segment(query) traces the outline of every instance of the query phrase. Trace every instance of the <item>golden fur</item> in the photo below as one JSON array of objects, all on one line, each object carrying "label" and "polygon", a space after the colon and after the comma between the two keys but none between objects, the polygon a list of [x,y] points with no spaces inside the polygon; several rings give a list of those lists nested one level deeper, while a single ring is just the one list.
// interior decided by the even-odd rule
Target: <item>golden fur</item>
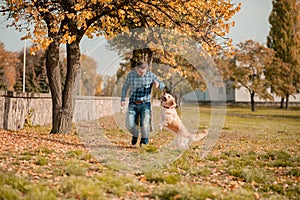
[{"label": "golden fur", "polygon": [[189,148],[189,144],[194,141],[198,141],[205,137],[208,133],[207,131],[204,131],[204,133],[198,134],[193,134],[189,132],[182,122],[177,113],[176,108],[176,104],[175,99],[172,95],[168,93],[164,93],[160,99],[162,108],[162,121],[159,126],[161,130],[164,128],[170,131],[176,135],[176,139],[175,140],[178,146],[185,149]]}]

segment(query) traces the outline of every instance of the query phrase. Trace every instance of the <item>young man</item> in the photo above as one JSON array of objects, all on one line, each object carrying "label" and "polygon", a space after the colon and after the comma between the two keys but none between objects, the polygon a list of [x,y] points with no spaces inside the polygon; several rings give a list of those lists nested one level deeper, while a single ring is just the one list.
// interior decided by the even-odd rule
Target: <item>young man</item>
[{"label": "young man", "polygon": [[126,119],[126,127],[132,135],[132,139],[131,144],[134,145],[137,143],[139,135],[138,126],[137,122],[140,121],[141,135],[140,145],[148,144],[148,134],[150,129],[151,103],[150,105],[152,87],[153,85],[157,88],[162,90],[166,87],[164,83],[158,79],[156,75],[149,71],[147,71],[149,65],[144,61],[139,61],[136,66],[127,76],[124,84],[122,88],[121,101],[121,106],[125,106],[125,98],[128,90],[130,87],[129,93],[130,97]]}]

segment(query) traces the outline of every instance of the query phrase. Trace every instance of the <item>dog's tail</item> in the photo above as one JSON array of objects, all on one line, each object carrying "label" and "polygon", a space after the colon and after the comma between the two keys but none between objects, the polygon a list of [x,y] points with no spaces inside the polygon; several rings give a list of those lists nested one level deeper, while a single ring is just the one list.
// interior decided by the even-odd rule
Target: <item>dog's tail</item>
[{"label": "dog's tail", "polygon": [[202,139],[207,136],[208,132],[209,131],[205,130],[201,133],[197,134],[193,134],[193,141],[198,141]]}]

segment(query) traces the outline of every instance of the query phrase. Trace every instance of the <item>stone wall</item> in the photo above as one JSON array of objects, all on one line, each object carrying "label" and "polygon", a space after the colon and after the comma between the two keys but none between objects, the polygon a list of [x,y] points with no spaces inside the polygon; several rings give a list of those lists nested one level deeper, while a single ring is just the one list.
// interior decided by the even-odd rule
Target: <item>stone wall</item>
[{"label": "stone wall", "polygon": [[[44,125],[51,124],[52,120],[52,102],[50,94],[24,93],[8,92],[4,91],[0,91],[0,128],[8,130],[15,130],[22,129],[26,123],[33,125]],[[120,101],[120,97],[78,97],[76,100],[76,104],[73,119],[74,122],[99,119],[101,117],[111,115],[121,110]]]},{"label": "stone wall", "polygon": [[90,96],[92,97],[78,97],[76,101],[76,104],[73,119],[74,122],[84,121],[91,120],[99,119],[100,117],[113,115],[114,113],[119,112],[120,112],[121,108],[120,103],[120,97],[96,97]]},{"label": "stone wall", "polygon": [[1,103],[0,110],[1,114],[0,123],[0,128],[8,130],[17,130],[23,128],[25,121],[30,124],[35,125],[43,125],[51,123],[51,112],[52,114],[51,98],[49,94],[24,93],[21,93],[1,91],[0,96],[0,105]]}]

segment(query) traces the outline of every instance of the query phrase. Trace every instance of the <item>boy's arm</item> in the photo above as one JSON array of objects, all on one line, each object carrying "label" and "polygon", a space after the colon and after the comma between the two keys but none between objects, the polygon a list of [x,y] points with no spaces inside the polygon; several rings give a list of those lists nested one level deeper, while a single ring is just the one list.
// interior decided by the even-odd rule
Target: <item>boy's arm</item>
[{"label": "boy's arm", "polygon": [[122,88],[121,95],[121,102],[125,102],[125,98],[129,87],[129,80],[128,75],[127,77],[124,84]]},{"label": "boy's arm", "polygon": [[163,90],[165,87],[165,85],[163,81],[159,80],[157,76],[154,74],[153,75],[154,81],[153,82],[156,88],[160,88],[158,89]]}]

